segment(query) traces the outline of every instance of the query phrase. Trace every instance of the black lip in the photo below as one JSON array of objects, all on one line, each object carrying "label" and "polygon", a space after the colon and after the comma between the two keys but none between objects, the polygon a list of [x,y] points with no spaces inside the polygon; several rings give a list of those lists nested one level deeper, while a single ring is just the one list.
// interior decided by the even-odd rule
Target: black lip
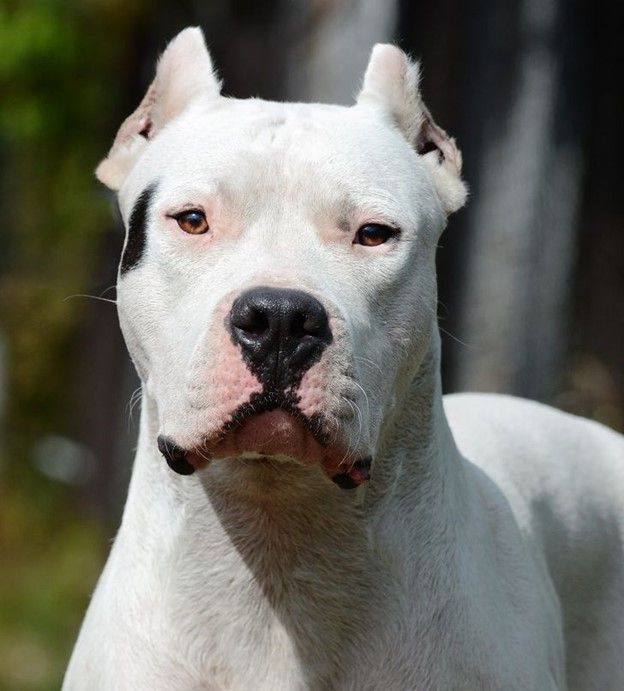
[{"label": "black lip", "polygon": [[[243,425],[245,421],[254,415],[279,409],[284,410],[299,420],[318,442],[323,446],[327,446],[327,437],[323,431],[320,416],[307,417],[297,407],[296,397],[272,392],[262,393],[254,394],[247,403],[242,404],[233,414],[230,419],[223,427],[219,434],[221,438]],[[158,448],[170,468],[179,475],[192,475],[196,469],[186,458],[189,451],[176,444],[171,438],[164,435],[159,435],[157,440]],[[214,442],[214,438],[204,439],[204,444]]]},{"label": "black lip", "polygon": [[[342,489],[355,489],[363,482],[370,480],[370,470],[372,463],[372,458],[368,456],[355,461],[347,471],[336,475],[331,478],[334,483]],[[355,477],[359,477],[359,481],[356,481]]]},{"label": "black lip", "polygon": [[[242,405],[237,409],[228,423],[223,427],[221,437],[241,426],[247,419],[254,415],[278,409],[285,410],[300,420],[317,441],[324,446],[328,445],[326,435],[322,430],[320,417],[311,418],[306,416],[297,408],[293,398],[285,395],[256,393],[249,402]],[[172,470],[181,475],[191,475],[197,469],[185,459],[188,451],[177,445],[171,438],[159,434],[158,441],[158,448]],[[355,461],[347,471],[334,475],[331,479],[339,488],[348,490],[357,488],[361,483],[370,479],[370,470],[373,459],[369,456]]]},{"label": "black lip", "polygon": [[186,460],[186,456],[187,452],[181,447],[174,443],[172,439],[163,435],[159,435],[157,441],[159,451],[163,455],[169,466],[173,471],[181,475],[192,475],[195,471],[195,467]]},{"label": "black lip", "polygon": [[341,473],[331,478],[334,483],[341,489],[353,489],[357,488],[358,484],[352,479],[348,473]]},{"label": "black lip", "polygon": [[328,440],[326,432],[323,430],[322,419],[320,415],[308,416],[304,415],[298,407],[298,398],[293,394],[285,394],[275,391],[266,391],[266,386],[264,391],[252,395],[249,401],[239,406],[222,428],[220,436],[224,436],[242,426],[246,420],[255,415],[276,410],[283,410],[289,413],[304,425],[304,426],[321,446],[327,446]]}]

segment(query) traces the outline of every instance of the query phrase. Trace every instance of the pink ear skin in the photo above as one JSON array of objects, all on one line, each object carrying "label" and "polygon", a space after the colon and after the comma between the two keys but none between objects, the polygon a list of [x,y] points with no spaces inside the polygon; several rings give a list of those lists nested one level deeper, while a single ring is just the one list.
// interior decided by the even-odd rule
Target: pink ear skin
[{"label": "pink ear skin", "polygon": [[453,139],[435,123],[422,99],[419,87],[420,77],[420,68],[418,63],[410,60],[406,54],[394,45],[378,44],[373,49],[365,75],[362,89],[358,98],[358,104],[383,110],[396,124],[405,138],[422,157],[431,175],[443,209],[447,215],[460,208],[465,202],[467,194],[466,186],[461,179],[462,156]]},{"label": "pink ear skin", "polygon": [[422,155],[434,150],[438,150],[440,158],[439,163],[446,161],[459,171],[461,171],[462,163],[461,152],[457,149],[454,139],[450,138],[443,130],[432,121],[428,114],[423,121],[423,122],[416,138],[415,146],[418,153]]},{"label": "pink ear skin", "polygon": [[96,169],[97,178],[114,191],[118,191],[147,143],[169,122],[182,113],[197,98],[219,98],[220,84],[215,74],[210,56],[207,50],[201,30],[197,28],[187,28],[177,35],[169,44],[158,62],[155,77],[138,107],[120,126],[109,154]]}]

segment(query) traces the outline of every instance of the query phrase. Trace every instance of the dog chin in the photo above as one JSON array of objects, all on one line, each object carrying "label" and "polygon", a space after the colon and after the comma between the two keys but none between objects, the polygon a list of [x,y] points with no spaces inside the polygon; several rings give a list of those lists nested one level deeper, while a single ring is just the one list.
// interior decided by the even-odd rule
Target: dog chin
[{"label": "dog chin", "polygon": [[204,440],[200,445],[190,449],[183,449],[166,437],[158,437],[159,448],[172,470],[182,475],[190,475],[196,470],[204,468],[214,459],[241,459],[261,462],[265,460],[291,462],[306,466],[320,466],[331,480],[341,487],[346,489],[355,488],[369,479],[370,457],[361,457],[354,461],[347,448],[339,443],[328,443],[320,429],[319,420],[311,420],[281,408],[247,415],[237,421],[236,417],[217,434]]}]

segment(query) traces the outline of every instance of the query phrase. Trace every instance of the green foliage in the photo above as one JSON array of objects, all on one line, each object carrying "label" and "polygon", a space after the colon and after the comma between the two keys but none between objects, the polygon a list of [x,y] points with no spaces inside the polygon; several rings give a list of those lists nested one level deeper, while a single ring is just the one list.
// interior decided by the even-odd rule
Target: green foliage
[{"label": "green foliage", "polygon": [[99,529],[93,522],[63,506],[62,493],[49,486],[48,492],[39,492],[46,500],[39,504],[31,492],[7,491],[0,493],[0,547],[3,557],[3,568],[0,580],[0,689],[54,689],[58,687],[90,593],[103,563],[105,548]]},{"label": "green foliage", "polygon": [[43,435],[71,431],[70,407],[74,393],[67,383],[74,381],[76,346],[84,303],[66,297],[88,290],[89,277],[95,273],[104,233],[111,228],[109,202],[93,178],[93,168],[106,151],[122,113],[120,101],[126,86],[120,79],[134,59],[133,48],[142,6],[140,0],[26,0],[0,2],[0,160],[4,173],[0,182],[1,233],[0,245],[0,335],[6,340],[8,404],[4,423],[6,438],[0,446],[0,548],[3,566],[0,572],[0,689],[57,689],[85,606],[106,551],[101,529],[90,517],[68,507],[77,505],[70,490],[57,486],[32,468],[31,447]]}]

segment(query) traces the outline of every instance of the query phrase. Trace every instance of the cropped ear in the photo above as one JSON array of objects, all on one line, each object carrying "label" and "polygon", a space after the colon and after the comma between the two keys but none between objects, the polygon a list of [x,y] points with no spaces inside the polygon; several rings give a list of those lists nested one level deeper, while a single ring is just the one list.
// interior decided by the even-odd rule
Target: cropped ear
[{"label": "cropped ear", "polygon": [[220,91],[220,84],[214,72],[210,56],[205,45],[203,34],[200,28],[187,28],[178,34],[168,45],[158,62],[154,79],[137,109],[122,123],[107,157],[97,166],[96,177],[111,189],[118,191],[136,161],[151,139],[169,122],[185,110],[194,99],[201,96],[218,98]]},{"label": "cropped ear", "polygon": [[423,159],[432,176],[439,197],[446,213],[450,214],[463,206],[467,196],[467,189],[461,178],[462,156],[453,139],[436,124],[422,100],[419,88],[420,74],[419,64],[410,60],[404,52],[391,44],[376,44],[373,49],[365,75],[362,89],[358,97],[358,104],[366,104],[381,108],[389,115],[415,150]]}]

